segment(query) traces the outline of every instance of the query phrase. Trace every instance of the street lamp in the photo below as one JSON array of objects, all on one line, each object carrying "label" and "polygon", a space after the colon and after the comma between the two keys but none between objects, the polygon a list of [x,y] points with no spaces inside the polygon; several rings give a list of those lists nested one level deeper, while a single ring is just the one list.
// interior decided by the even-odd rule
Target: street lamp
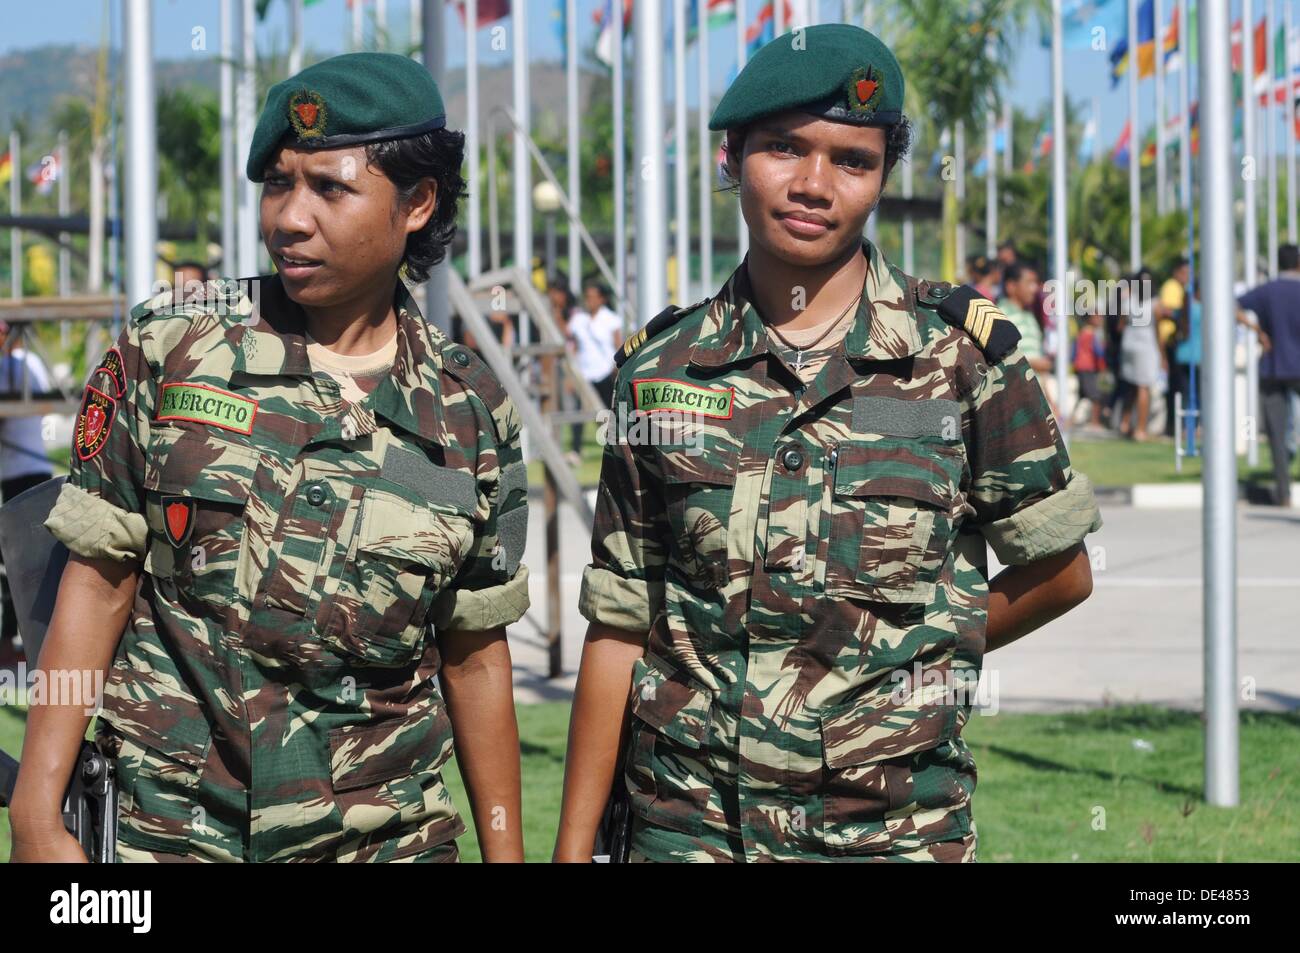
[{"label": "street lamp", "polygon": [[562,198],[558,188],[548,180],[544,179],[536,184],[532,193],[534,207],[545,219],[545,270],[548,281],[556,274],[557,242],[556,233],[556,217],[562,206]]}]

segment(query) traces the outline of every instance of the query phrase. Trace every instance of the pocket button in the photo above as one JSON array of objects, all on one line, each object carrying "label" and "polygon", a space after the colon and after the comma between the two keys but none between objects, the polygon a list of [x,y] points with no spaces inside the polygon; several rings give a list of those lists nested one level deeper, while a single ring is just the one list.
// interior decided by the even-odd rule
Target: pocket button
[{"label": "pocket button", "polygon": [[307,491],[307,500],[313,506],[319,507],[324,503],[327,497],[327,492],[323,486],[319,484],[312,484]]}]

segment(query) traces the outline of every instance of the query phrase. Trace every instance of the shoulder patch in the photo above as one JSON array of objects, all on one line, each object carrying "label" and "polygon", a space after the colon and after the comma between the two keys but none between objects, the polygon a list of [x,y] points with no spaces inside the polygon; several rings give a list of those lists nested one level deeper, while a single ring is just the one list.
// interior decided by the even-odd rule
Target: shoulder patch
[{"label": "shoulder patch", "polygon": [[711,299],[707,298],[683,308],[672,306],[667,307],[653,318],[640,330],[629,338],[617,351],[614,358],[616,367],[621,367],[645,342],[673,325],[683,317],[705,304]]},{"label": "shoulder patch", "polygon": [[955,288],[947,283],[919,281],[916,288],[917,301],[921,305],[933,309],[949,325],[960,328],[970,336],[991,363],[999,362],[1016,347],[1020,336],[1019,332],[994,303],[966,284]]}]

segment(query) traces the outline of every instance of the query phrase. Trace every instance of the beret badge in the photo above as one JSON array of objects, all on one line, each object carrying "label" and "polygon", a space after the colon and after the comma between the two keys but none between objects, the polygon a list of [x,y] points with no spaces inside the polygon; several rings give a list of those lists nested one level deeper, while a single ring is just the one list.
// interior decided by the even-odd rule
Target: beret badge
[{"label": "beret badge", "polygon": [[869,116],[876,111],[882,97],[883,84],[877,71],[869,66],[856,68],[851,75],[847,85],[848,108],[854,115]]},{"label": "beret badge", "polygon": [[318,92],[305,89],[294,93],[290,98],[288,106],[289,120],[299,140],[323,137],[326,115],[325,102]]}]

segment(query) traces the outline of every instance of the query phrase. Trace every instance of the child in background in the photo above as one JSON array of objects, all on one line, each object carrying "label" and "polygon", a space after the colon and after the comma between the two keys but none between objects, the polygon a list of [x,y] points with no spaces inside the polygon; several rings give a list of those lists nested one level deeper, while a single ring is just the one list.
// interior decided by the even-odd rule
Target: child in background
[{"label": "child in background", "polygon": [[1102,314],[1093,314],[1088,316],[1085,324],[1076,337],[1072,362],[1079,381],[1080,396],[1088,401],[1090,417],[1085,429],[1089,431],[1099,431],[1103,429],[1101,419],[1103,404],[1099,375],[1106,370],[1105,341]]}]

